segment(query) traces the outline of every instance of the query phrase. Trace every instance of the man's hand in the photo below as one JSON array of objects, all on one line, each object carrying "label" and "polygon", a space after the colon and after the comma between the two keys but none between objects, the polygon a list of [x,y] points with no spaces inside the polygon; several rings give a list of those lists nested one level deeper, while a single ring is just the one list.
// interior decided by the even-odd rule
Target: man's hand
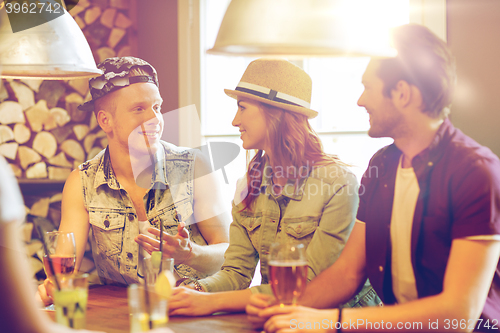
[{"label": "man's hand", "polygon": [[262,294],[253,294],[250,298],[249,302],[246,307],[247,317],[251,323],[254,329],[262,329],[265,323],[269,318],[269,316],[260,316],[263,310],[271,306],[276,304],[276,300],[272,295]]},{"label": "man's hand", "polygon": [[53,296],[55,288],[49,278],[45,279],[44,283],[39,285],[37,295],[43,304],[44,306],[48,306],[52,304],[53,304]]},{"label": "man's hand", "polygon": [[[178,232],[174,237],[163,231],[163,257],[170,257],[174,258],[177,264],[186,262],[189,258],[191,254],[193,244],[190,244],[189,233],[185,227],[185,223],[181,222],[178,226]],[[144,234],[140,234],[134,240],[150,254],[154,251],[159,251],[160,245],[159,240],[150,236]],[[149,232],[158,238],[160,235],[160,230],[156,228],[148,228],[148,232]]]},{"label": "man's hand", "polygon": [[[48,324],[50,325],[49,330],[49,332],[54,333],[76,333],[74,332],[83,333],[106,333],[103,331],[97,331],[83,330],[79,330],[77,331],[71,328],[55,323],[50,322],[52,323]],[[169,330],[167,331],[160,331],[155,330],[150,332],[151,333],[155,332],[156,333],[171,333],[173,332]]]},{"label": "man's hand", "polygon": [[[281,307],[278,305],[266,309],[261,312],[261,316],[266,317],[272,316],[264,325],[264,330],[269,333],[278,332],[305,332],[309,333],[330,332],[335,329],[335,325],[338,314],[337,309],[331,310],[319,310],[301,306],[287,306]],[[321,323],[318,328],[318,325],[307,326],[307,323]],[[329,325],[323,325],[325,323]]]}]

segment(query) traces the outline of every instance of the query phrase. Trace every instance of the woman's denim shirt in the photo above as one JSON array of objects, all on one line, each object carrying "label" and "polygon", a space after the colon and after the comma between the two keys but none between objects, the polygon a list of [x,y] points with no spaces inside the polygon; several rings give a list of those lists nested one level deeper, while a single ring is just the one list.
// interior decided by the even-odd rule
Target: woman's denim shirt
[{"label": "woman's denim shirt", "polygon": [[297,187],[289,180],[278,197],[273,195],[271,189],[271,172],[267,165],[264,171],[260,194],[254,202],[253,211],[242,210],[241,193],[246,191],[246,178],[240,179],[233,203],[232,215],[233,221],[230,227],[230,244],[225,254],[225,261],[220,271],[214,275],[199,281],[204,289],[211,292],[244,289],[249,287],[259,258],[261,262],[262,285],[251,287],[252,292],[270,293],[268,259],[270,245],[276,241],[288,241],[292,243],[302,243],[307,247],[306,252],[309,268],[307,277],[309,281],[337,260],[353,227],[359,200],[356,177],[344,167],[333,163],[314,168],[307,177],[301,178]]},{"label": "woman's denim shirt", "polygon": [[[88,211],[91,228],[91,241],[93,257],[95,262],[101,283],[126,285],[138,282],[138,266],[139,246],[134,239],[139,233],[139,227],[137,215],[131,199],[126,191],[119,183],[112,169],[108,149],[104,149],[95,158],[80,165],[80,173],[85,207]],[[163,149],[158,150],[154,181],[149,184],[149,190],[143,199],[146,210],[147,217],[152,226],[158,228],[161,220],[166,232],[172,235],[177,234],[177,226],[181,220],[185,222],[190,233],[190,239],[197,244],[203,245],[207,244],[194,222],[193,211],[193,183],[195,155],[192,151],[163,142]],[[176,265],[176,269],[180,274],[196,278],[202,278],[208,275],[199,272],[186,265]],[[159,192],[155,200],[155,191]]]}]

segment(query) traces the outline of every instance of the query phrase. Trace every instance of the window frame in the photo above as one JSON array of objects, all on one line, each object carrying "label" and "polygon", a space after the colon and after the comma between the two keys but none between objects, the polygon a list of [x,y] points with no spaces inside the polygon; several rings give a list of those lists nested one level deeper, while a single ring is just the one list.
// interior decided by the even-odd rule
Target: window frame
[{"label": "window frame", "polygon": [[[179,89],[179,108],[195,105],[200,121],[203,121],[202,113],[203,101],[202,87],[204,68],[204,58],[202,54],[201,42],[205,37],[201,28],[204,24],[205,0],[177,0],[178,16],[178,56],[179,75],[178,79]],[[418,23],[428,27],[441,38],[446,41],[447,37],[446,6],[446,0],[410,0],[410,23]],[[201,131],[200,123],[192,120],[192,116],[187,112],[179,112],[179,145],[187,147],[200,147],[204,141]],[[337,134],[335,131],[329,131],[328,134]],[[357,134],[362,134],[358,131],[348,133]],[[337,133],[342,135],[342,131]]]}]

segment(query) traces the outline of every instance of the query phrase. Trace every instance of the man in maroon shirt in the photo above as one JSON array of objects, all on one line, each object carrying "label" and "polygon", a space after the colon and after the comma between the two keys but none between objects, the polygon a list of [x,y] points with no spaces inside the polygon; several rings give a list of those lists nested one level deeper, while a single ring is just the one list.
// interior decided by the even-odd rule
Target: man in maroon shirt
[{"label": "man in maroon shirt", "polygon": [[447,117],[455,83],[455,67],[453,58],[444,42],[423,26],[405,25],[394,30],[392,39],[399,56],[389,59],[371,59],[362,79],[365,89],[358,102],[370,114],[370,137],[392,137],[395,143],[380,150],[373,157],[361,183],[357,222],[339,260],[310,283],[301,304],[318,308],[333,308],[353,296],[367,277],[386,305],[380,308],[317,310],[304,307],[272,307],[264,309],[270,300],[258,295],[253,297],[247,311],[254,321],[272,316],[264,325],[265,331],[272,332],[285,328],[298,331],[302,328],[330,329],[347,332],[404,330],[413,331],[500,331],[500,161],[488,148],[483,147],[454,127]]}]

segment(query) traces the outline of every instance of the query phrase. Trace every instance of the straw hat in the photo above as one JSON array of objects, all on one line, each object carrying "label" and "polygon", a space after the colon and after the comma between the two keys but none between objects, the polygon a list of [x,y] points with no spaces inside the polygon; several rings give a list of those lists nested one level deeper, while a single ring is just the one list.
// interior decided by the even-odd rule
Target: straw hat
[{"label": "straw hat", "polygon": [[257,59],[249,64],[235,90],[224,89],[225,93],[232,98],[243,97],[251,99],[283,109],[289,111],[298,113],[307,116],[309,119],[317,116],[318,112],[310,109],[312,85],[311,79],[307,73],[297,66],[285,60],[277,59]]}]

